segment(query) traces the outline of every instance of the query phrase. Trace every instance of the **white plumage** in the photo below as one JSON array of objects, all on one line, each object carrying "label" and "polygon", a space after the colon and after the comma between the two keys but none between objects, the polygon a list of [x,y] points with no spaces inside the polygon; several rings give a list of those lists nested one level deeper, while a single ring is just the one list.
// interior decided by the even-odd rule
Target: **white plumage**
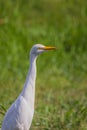
[{"label": "white plumage", "polygon": [[34,108],[35,92],[35,87],[36,71],[36,60],[38,55],[43,52],[47,50],[53,50],[56,48],[54,47],[47,47],[40,44],[37,44],[33,46],[30,52],[30,67],[26,81],[23,89],[19,96],[16,100],[11,106],[8,110],[5,116],[3,121],[1,130],[29,130],[30,127],[32,122],[34,112]]}]

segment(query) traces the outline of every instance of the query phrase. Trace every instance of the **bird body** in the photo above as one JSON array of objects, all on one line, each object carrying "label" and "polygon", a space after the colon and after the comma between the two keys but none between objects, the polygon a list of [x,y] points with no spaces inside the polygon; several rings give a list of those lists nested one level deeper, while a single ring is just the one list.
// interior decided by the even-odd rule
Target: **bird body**
[{"label": "bird body", "polygon": [[31,123],[33,115],[33,111],[30,110],[32,109],[29,109],[28,103],[26,101],[23,96],[20,96],[12,105],[8,111],[7,112],[3,123],[2,130],[29,130],[27,129],[31,126],[29,126]]},{"label": "bird body", "polygon": [[52,50],[56,48],[54,47],[47,47],[40,44],[37,44],[33,46],[30,52],[30,67],[27,77],[24,87],[22,91],[18,97],[8,110],[5,116],[3,121],[1,130],[29,130],[29,129],[31,125],[34,113],[34,109],[35,95],[35,88],[36,72],[36,60],[38,55],[43,52],[47,50]]}]

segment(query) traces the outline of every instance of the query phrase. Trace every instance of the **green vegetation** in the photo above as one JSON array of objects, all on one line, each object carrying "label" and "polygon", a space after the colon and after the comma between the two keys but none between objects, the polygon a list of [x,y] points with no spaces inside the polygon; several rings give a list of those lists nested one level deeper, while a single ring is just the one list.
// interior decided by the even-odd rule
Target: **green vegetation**
[{"label": "green vegetation", "polygon": [[41,55],[38,59],[37,64],[37,71],[36,94],[35,109],[35,113],[32,125],[31,130],[87,130],[87,42],[87,0],[67,0],[69,1],[63,0],[36,0],[38,1],[32,0],[33,1],[27,0],[14,0],[16,1],[8,0],[0,0],[0,74],[0,123],[2,122],[3,118],[5,112],[21,91],[23,87],[26,77],[27,72],[29,67],[29,51],[33,44],[37,43],[41,43],[45,45],[52,45],[56,46],[59,50],[49,52]]}]

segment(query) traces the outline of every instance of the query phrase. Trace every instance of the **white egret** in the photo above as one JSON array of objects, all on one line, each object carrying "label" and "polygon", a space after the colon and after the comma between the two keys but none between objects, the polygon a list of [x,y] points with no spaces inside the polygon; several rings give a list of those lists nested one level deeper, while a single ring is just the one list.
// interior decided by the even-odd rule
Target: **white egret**
[{"label": "white egret", "polygon": [[35,87],[36,71],[36,60],[38,55],[45,51],[50,50],[54,50],[55,48],[56,47],[46,46],[39,44],[37,44],[33,46],[30,52],[30,67],[27,77],[24,87],[22,91],[16,100],[11,106],[8,110],[5,116],[3,121],[1,130],[29,130],[29,129],[31,125],[32,120],[34,112],[34,108],[35,94]]}]

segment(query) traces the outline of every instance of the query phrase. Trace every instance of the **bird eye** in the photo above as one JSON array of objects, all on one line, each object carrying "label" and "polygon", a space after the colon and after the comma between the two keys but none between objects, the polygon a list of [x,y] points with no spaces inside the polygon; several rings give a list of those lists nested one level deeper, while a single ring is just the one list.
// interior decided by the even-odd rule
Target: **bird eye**
[{"label": "bird eye", "polygon": [[40,48],[39,46],[38,50],[42,50],[41,46]]}]

